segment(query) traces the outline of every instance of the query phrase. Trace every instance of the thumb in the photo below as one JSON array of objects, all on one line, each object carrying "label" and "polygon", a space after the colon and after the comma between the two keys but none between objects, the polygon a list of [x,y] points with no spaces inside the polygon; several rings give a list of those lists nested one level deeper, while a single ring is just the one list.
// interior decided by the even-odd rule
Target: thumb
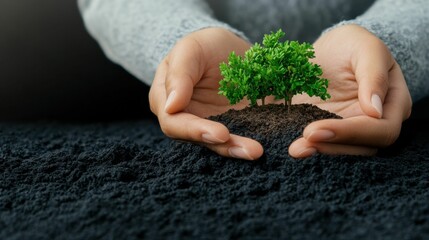
[{"label": "thumb", "polygon": [[354,62],[354,69],[356,80],[359,86],[358,93],[359,102],[362,109],[365,114],[372,117],[379,118],[383,118],[383,103],[389,87],[389,81],[388,77],[390,69],[394,66],[394,60],[386,46],[377,38],[368,40],[368,44],[365,44],[365,49],[357,54],[357,57]]},{"label": "thumb", "polygon": [[167,58],[167,62],[168,68],[165,81],[166,94],[167,98],[165,105],[165,111],[170,114],[179,112],[186,108],[190,102],[195,84],[201,79],[204,71],[204,63],[202,57],[202,49],[198,46],[201,46],[194,40],[185,38],[176,45]]}]

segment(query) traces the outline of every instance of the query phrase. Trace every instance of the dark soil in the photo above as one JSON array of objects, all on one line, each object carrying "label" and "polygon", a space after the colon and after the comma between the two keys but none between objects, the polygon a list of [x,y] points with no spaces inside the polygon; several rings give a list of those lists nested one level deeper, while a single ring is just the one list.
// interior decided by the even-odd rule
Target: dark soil
[{"label": "dark soil", "polygon": [[[194,144],[172,141],[164,136],[155,122],[148,121],[88,124],[43,123],[13,124],[0,124],[0,239],[348,239],[429,239],[429,148],[427,120],[412,120],[404,125],[403,134],[398,144],[387,150],[390,154],[371,157],[335,156],[316,155],[304,160],[296,160],[287,155],[286,144],[300,133],[290,137],[286,140],[277,140],[270,135],[265,144],[266,155],[258,161],[245,161],[223,158],[204,148]],[[262,115],[260,119],[265,121],[268,116]]]},{"label": "dark soil", "polygon": [[[310,123],[319,120],[333,118],[342,118],[337,115],[321,109],[313,105],[305,104],[292,105],[289,112],[288,107],[283,104],[269,104],[269,105],[250,107],[240,110],[230,110],[218,116],[210,117],[211,120],[217,121],[223,123],[232,133],[254,139],[260,142],[264,147],[271,146],[270,150],[277,145],[276,151],[280,151],[281,154],[287,154],[287,146],[294,140],[301,136],[305,127]],[[265,154],[276,154],[269,152]]]}]

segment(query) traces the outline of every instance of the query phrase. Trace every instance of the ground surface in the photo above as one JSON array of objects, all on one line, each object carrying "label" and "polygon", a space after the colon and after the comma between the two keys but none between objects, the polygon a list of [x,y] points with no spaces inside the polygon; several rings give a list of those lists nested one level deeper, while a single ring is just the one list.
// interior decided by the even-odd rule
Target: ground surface
[{"label": "ground surface", "polygon": [[[257,136],[264,144],[266,155],[259,161],[251,162],[222,158],[203,148],[191,144],[171,141],[162,135],[156,123],[151,121],[136,121],[102,124],[33,123],[29,124],[7,123],[0,124],[0,239],[82,239],[108,237],[126,239],[142,238],[151,239],[177,238],[258,239],[262,238],[289,239],[423,239],[429,238],[429,143],[427,136],[429,129],[421,119],[415,119],[405,124],[402,135],[398,143],[375,157],[330,156],[319,155],[305,160],[294,160],[287,155],[287,145],[298,133],[286,134],[289,129],[289,125],[283,127],[283,134],[269,137]],[[245,126],[252,126],[250,121]],[[272,127],[266,126],[267,131]]]}]

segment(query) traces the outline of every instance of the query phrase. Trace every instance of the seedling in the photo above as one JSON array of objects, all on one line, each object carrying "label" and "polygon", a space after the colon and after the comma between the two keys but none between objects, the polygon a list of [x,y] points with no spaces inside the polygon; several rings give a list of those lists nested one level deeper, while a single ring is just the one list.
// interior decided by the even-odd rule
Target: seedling
[{"label": "seedling", "polygon": [[309,61],[311,59],[315,57],[314,49],[312,45],[308,43],[300,43],[296,41],[290,41],[280,42],[280,40],[285,34],[282,30],[278,30],[276,33],[266,34],[263,39],[262,45],[255,43],[250,49],[246,51],[243,57],[237,55],[233,51],[229,56],[228,63],[220,63],[220,70],[223,78],[220,82],[219,94],[226,96],[232,105],[238,103],[246,96],[252,106],[257,106],[257,100],[261,100],[263,106],[267,96],[273,96],[277,99],[284,99],[289,110],[291,106],[293,96],[297,94],[306,93],[310,96],[319,96],[323,101],[331,97],[327,92],[328,80],[321,77],[322,73],[320,66]]}]

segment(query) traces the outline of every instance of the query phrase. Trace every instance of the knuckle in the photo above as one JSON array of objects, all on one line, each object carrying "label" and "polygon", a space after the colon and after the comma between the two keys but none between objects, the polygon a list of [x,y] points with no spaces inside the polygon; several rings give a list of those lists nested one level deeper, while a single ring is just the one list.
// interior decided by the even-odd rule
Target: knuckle
[{"label": "knuckle", "polygon": [[382,90],[384,91],[388,89],[389,85],[388,77],[387,73],[383,72],[378,72],[373,75],[371,80]]}]

